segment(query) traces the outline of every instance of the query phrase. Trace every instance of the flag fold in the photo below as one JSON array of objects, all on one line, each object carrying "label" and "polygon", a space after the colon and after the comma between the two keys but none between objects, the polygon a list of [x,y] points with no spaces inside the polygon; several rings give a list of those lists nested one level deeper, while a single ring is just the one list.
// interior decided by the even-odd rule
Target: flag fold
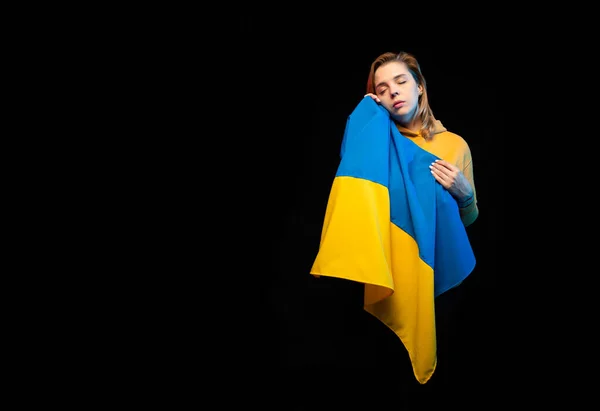
[{"label": "flag fold", "polygon": [[435,298],[463,281],[475,268],[475,257],[455,200],[434,178],[428,165],[439,158],[424,150],[400,133],[386,110],[367,96],[362,100],[348,117],[342,143],[340,164],[332,184],[326,209],[319,250],[310,272],[315,277],[325,276],[341,278],[365,284],[364,308],[390,328],[401,340],[408,352],[416,379],[422,384],[426,383],[434,373],[437,364],[435,318]]}]

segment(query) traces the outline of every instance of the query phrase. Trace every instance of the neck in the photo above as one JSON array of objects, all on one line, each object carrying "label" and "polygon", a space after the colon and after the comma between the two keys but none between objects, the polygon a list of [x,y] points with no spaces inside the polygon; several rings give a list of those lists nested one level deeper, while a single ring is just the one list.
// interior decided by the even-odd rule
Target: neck
[{"label": "neck", "polygon": [[421,130],[422,124],[421,120],[417,117],[413,117],[411,120],[404,122],[406,121],[398,121],[399,124],[403,127],[415,133],[417,133]]}]

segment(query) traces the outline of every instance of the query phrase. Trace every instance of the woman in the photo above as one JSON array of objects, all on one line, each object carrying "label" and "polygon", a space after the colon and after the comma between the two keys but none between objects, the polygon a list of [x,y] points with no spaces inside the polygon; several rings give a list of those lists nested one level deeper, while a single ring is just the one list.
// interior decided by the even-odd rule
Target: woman
[{"label": "woman", "polygon": [[[341,161],[333,181],[324,221],[319,249],[310,273],[316,277],[330,277],[349,280],[354,284],[363,285],[363,307],[396,334],[405,346],[411,361],[414,375],[420,384],[428,382],[436,369],[437,361],[436,298],[459,285],[474,269],[476,260],[465,229],[478,217],[470,149],[464,138],[447,130],[434,116],[428,102],[426,84],[417,61],[411,54],[403,53],[383,53],[371,64],[366,95],[348,117],[341,152]],[[397,352],[389,352],[389,359],[397,358]]]},{"label": "woman", "polygon": [[431,165],[431,172],[436,180],[455,198],[459,207],[461,219],[466,228],[478,218],[478,211],[471,154],[468,144],[462,137],[447,130],[440,121],[435,119],[428,100],[426,82],[418,62],[414,56],[406,52],[395,53],[387,52],[377,57],[371,65],[367,86],[367,95],[383,106],[390,114],[401,134],[409,139],[423,149],[435,155],[441,159]]}]

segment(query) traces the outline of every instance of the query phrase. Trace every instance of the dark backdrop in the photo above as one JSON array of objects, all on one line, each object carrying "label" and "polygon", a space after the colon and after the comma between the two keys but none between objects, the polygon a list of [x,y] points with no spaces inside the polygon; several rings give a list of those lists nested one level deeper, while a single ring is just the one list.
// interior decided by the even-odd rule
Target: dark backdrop
[{"label": "dark backdrop", "polygon": [[[156,347],[147,356],[161,354],[153,363],[137,353],[136,372],[148,375],[159,386],[166,384],[193,397],[206,378],[227,390],[224,396],[215,391],[220,402],[282,410],[316,409],[371,409],[417,401],[420,410],[437,403],[482,409],[505,393],[505,374],[513,365],[504,340],[505,332],[503,286],[507,262],[503,255],[504,200],[503,169],[511,166],[504,152],[502,89],[491,56],[498,51],[468,42],[415,43],[389,37],[367,27],[332,28],[322,35],[306,27],[288,27],[286,20],[265,24],[249,19],[232,31],[211,32],[198,43],[192,35],[166,47],[174,57],[169,75],[163,75],[164,87],[177,95],[160,101],[168,115],[159,112],[147,122],[154,128],[157,116],[162,126],[155,145],[163,157],[172,154],[165,163],[154,163],[157,178],[148,179],[148,201],[153,211],[144,222],[144,252],[155,293],[142,293],[145,307],[154,307],[136,327],[146,330],[143,341],[129,352],[146,353],[140,346]],[[412,51],[422,65],[434,114],[451,131],[461,135],[471,147],[480,211],[479,218],[468,230],[478,261],[475,270],[461,286],[437,299],[439,364],[432,380],[422,387],[415,382],[404,347],[392,332],[362,310],[361,286],[340,280],[313,277],[308,273],[316,255],[328,196],[339,161],[339,150],[347,117],[363,97],[371,61],[383,51]],[[332,408],[322,404],[323,395],[336,401]],[[371,398],[374,407],[351,407]],[[205,58],[199,65],[194,59],[198,54]],[[228,39],[224,45],[210,39]],[[173,152],[161,152],[169,144]]]},{"label": "dark backdrop", "polygon": [[[502,107],[499,97],[498,82],[487,54],[477,47],[464,44],[450,48],[379,41],[351,49],[343,46],[331,49],[331,54],[298,46],[291,55],[284,51],[276,77],[282,79],[270,90],[274,98],[282,104],[286,126],[274,148],[281,160],[270,164],[284,168],[285,179],[279,182],[282,213],[274,246],[273,276],[267,288],[267,303],[274,317],[276,333],[275,362],[287,375],[301,376],[309,381],[316,379],[344,380],[350,376],[371,381],[380,379],[370,388],[362,387],[363,392],[373,394],[387,387],[397,393],[380,398],[381,403],[400,405],[401,401],[425,401],[430,404],[443,398],[444,404],[472,405],[475,398],[458,394],[467,389],[472,392],[501,394],[504,372],[510,365],[510,359],[504,356],[502,302],[499,285],[503,277],[501,247],[503,223],[503,184],[497,165],[503,163]],[[463,136],[471,147],[480,213],[479,219],[467,229],[477,257],[477,268],[460,287],[438,298],[437,305],[439,364],[432,380],[422,387],[415,382],[405,349],[395,335],[361,309],[362,289],[357,285],[341,280],[325,278],[315,279],[308,273],[318,250],[319,238],[329,192],[339,161],[339,150],[347,117],[364,95],[367,76],[371,61],[383,51],[411,51],[420,62],[428,84],[428,91],[434,115],[451,131]],[[311,389],[290,396],[298,402],[310,395]],[[353,398],[350,392],[341,398]]]}]

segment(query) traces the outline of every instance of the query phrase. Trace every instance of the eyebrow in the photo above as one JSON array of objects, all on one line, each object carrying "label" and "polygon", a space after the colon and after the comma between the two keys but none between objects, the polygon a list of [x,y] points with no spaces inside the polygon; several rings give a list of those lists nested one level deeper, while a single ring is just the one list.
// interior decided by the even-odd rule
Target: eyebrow
[{"label": "eyebrow", "polygon": [[[400,75],[396,75],[393,79],[394,80],[396,80],[400,78],[401,77],[406,77],[406,74],[398,74]],[[381,82],[379,83],[375,86],[375,90],[376,89],[380,86],[384,84],[386,82]]]}]

